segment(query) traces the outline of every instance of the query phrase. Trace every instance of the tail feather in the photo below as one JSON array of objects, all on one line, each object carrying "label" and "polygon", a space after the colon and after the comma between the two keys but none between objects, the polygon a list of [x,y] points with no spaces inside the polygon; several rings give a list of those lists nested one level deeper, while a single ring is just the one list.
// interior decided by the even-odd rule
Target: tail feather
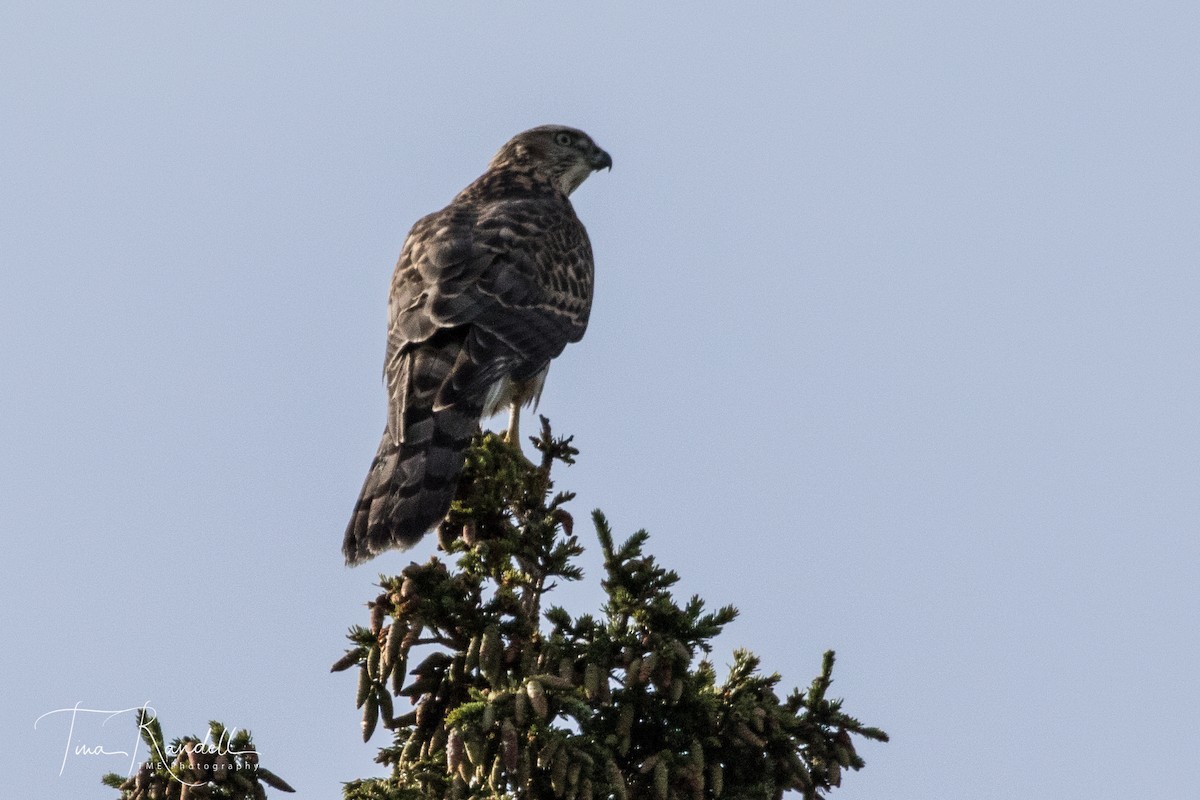
[{"label": "tail feather", "polygon": [[457,363],[462,360],[465,334],[460,330],[448,329],[398,356],[388,424],[354,510],[344,538],[343,551],[348,565],[359,564],[386,550],[410,548],[446,515],[452,500],[468,446],[481,418],[483,401],[460,395],[452,405],[442,407],[435,402],[442,388],[453,380]]},{"label": "tail feather", "polygon": [[453,499],[469,442],[478,425],[480,410],[455,407],[431,413],[431,425],[424,426],[428,434],[420,438],[408,437],[398,445],[385,430],[375,458],[364,484],[345,534],[343,552],[348,565],[357,565],[389,549],[407,549],[415,544],[445,516]]}]

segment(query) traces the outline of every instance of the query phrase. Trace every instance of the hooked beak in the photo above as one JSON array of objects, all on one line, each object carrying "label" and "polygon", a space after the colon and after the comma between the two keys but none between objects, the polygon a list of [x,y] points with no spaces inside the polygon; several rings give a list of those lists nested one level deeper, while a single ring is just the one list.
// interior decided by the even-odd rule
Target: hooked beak
[{"label": "hooked beak", "polygon": [[595,172],[601,169],[607,169],[611,171],[612,165],[612,159],[610,155],[600,148],[596,147],[590,158],[590,165]]}]

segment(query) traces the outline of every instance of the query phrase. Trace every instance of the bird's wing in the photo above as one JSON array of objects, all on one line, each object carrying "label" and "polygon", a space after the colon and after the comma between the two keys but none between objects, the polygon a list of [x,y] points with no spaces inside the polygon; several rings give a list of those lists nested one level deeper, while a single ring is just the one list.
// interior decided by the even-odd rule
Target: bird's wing
[{"label": "bird's wing", "polygon": [[414,382],[422,378],[413,371],[414,349],[434,338],[460,337],[461,346],[449,374],[438,391],[436,404],[443,407],[481,394],[501,376],[512,371],[536,373],[569,343],[582,337],[590,311],[593,276],[592,255],[586,232],[565,198],[507,199],[484,204],[458,203],[419,221],[406,239],[393,280],[389,303],[388,351],[385,372],[389,393],[389,429],[396,442],[403,438],[405,408]]}]

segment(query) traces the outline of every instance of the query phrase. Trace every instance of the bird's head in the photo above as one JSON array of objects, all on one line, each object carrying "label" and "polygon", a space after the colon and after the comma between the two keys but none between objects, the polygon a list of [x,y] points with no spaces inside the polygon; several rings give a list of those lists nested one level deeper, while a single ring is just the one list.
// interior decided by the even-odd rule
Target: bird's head
[{"label": "bird's head", "polygon": [[530,170],[554,183],[568,196],[594,171],[612,167],[612,158],[584,132],[574,128],[557,125],[544,125],[522,132],[507,142],[494,157],[489,165],[491,169],[514,168]]}]

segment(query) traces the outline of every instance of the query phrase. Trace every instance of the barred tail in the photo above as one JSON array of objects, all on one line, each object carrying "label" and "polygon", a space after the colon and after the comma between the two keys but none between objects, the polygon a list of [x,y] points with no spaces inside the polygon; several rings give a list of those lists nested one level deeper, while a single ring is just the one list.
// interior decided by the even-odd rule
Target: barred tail
[{"label": "barred tail", "polygon": [[347,565],[357,565],[389,549],[408,550],[445,517],[453,498],[468,446],[478,425],[481,409],[453,407],[429,412],[425,418],[406,427],[405,441],[398,446],[386,430],[357,502],[344,538],[343,551]]}]

